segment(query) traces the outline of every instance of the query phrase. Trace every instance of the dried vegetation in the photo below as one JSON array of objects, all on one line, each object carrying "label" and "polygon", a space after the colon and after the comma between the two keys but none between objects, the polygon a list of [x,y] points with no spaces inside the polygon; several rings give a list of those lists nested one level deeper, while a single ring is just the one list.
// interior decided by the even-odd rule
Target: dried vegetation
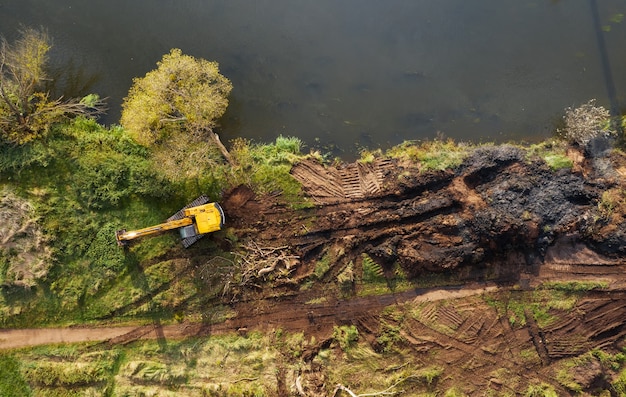
[{"label": "dried vegetation", "polygon": [[38,280],[46,276],[51,266],[51,250],[38,223],[33,207],[29,202],[19,198],[16,194],[5,188],[0,192],[0,278],[3,284],[24,287],[33,287]]}]

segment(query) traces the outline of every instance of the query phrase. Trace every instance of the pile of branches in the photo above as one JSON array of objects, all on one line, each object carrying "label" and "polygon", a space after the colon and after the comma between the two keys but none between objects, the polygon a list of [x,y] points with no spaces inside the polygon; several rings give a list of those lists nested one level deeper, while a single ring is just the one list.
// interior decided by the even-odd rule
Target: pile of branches
[{"label": "pile of branches", "polygon": [[295,269],[300,262],[299,257],[290,253],[289,246],[269,247],[259,246],[255,241],[249,241],[243,247],[243,251],[237,254],[241,266],[242,284],[246,284],[255,280],[273,278],[271,279],[286,278]]}]

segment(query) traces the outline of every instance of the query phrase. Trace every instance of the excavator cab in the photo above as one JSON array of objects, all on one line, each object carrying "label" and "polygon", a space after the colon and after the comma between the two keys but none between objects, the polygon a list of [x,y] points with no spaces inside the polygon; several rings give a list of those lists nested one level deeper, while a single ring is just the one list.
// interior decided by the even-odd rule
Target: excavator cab
[{"label": "excavator cab", "polygon": [[137,230],[129,231],[124,229],[116,231],[116,239],[119,245],[126,246],[129,242],[141,237],[156,235],[164,232],[170,230],[178,229],[180,234],[183,247],[187,248],[205,235],[222,229],[225,222],[225,215],[220,205],[214,202],[210,203],[208,197],[201,196],[169,218],[164,223]]}]

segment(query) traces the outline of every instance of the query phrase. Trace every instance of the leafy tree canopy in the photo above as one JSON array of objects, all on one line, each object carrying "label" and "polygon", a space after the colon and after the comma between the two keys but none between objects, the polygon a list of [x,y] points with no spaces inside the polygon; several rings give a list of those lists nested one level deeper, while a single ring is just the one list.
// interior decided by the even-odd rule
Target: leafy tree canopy
[{"label": "leafy tree canopy", "polygon": [[162,143],[171,138],[182,138],[186,139],[203,138],[211,134],[216,122],[224,113],[228,105],[228,96],[232,88],[231,82],[220,74],[217,63],[182,54],[181,49],[173,49],[157,63],[157,69],[149,72],[142,78],[134,78],[132,86],[123,104],[121,123],[139,142],[149,146]]}]

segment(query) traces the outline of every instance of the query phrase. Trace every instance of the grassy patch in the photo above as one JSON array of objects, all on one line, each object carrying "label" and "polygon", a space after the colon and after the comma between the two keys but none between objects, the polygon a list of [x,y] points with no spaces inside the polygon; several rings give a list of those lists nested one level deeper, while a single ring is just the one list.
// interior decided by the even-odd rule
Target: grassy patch
[{"label": "grassy patch", "polygon": [[593,290],[600,289],[604,289],[608,288],[608,283],[600,281],[571,281],[569,282],[546,282],[542,284],[542,288],[547,289],[569,293],[587,292]]},{"label": "grassy patch", "polygon": [[422,170],[439,170],[454,169],[460,165],[470,152],[471,146],[464,144],[459,144],[450,139],[446,140],[437,140],[421,142],[407,141],[388,150],[386,155],[392,158],[406,159],[412,161],[418,161]]},{"label": "grassy patch", "polygon": [[616,379],[613,381],[612,385],[616,393],[621,396],[626,395],[626,368],[620,371]]},{"label": "grassy patch", "polygon": [[495,309],[496,309],[499,315],[507,318],[512,326],[522,327],[526,325],[526,310],[532,314],[539,327],[543,328],[551,324],[556,318],[552,311],[569,311],[573,309],[583,293],[590,289],[603,287],[604,283],[595,283],[569,282],[565,283],[558,282],[554,283],[544,283],[541,288],[534,291],[510,291],[500,294],[490,294],[485,296],[486,302]]},{"label": "grassy patch", "polygon": [[415,287],[414,281],[409,281],[405,273],[398,264],[394,264],[392,271],[385,272],[381,265],[368,255],[362,253],[360,262],[361,268],[360,276],[354,278],[356,283],[358,296],[369,296],[386,294],[392,292],[401,292]]},{"label": "grassy patch", "polygon": [[344,352],[346,352],[355,345],[359,338],[359,334],[357,328],[353,325],[348,326],[333,326],[333,338],[339,345]]},{"label": "grassy patch", "polygon": [[35,141],[27,145],[11,148],[9,159],[0,165],[0,183],[14,187],[18,193],[32,202],[36,216],[40,219],[43,233],[52,250],[51,267],[46,280],[31,292],[24,292],[17,295],[30,294],[28,308],[5,293],[0,303],[13,306],[11,310],[1,307],[0,324],[7,326],[47,324],[63,322],[80,322],[84,320],[83,306],[86,298],[112,287],[116,279],[125,273],[128,262],[115,242],[114,231],[124,226],[153,224],[155,220],[161,221],[168,215],[170,204],[163,204],[163,199],[173,199],[172,188],[151,168],[147,149],[135,143],[119,126],[108,129],[90,120],[79,118],[67,124],[58,125],[44,141]]},{"label": "grassy patch", "polygon": [[541,383],[539,384],[535,384],[529,385],[524,394],[525,397],[558,397],[558,395],[554,388],[550,385],[545,383]]},{"label": "grassy patch", "polygon": [[301,185],[290,174],[291,167],[294,163],[306,157],[301,154],[302,141],[297,138],[279,136],[273,144],[255,144],[240,137],[232,142],[231,154],[238,164],[235,168],[223,170],[227,174],[226,179],[231,186],[236,186],[242,184],[250,186],[260,194],[278,192],[295,208],[306,208],[312,206],[302,195]]},{"label": "grassy patch", "polygon": [[567,156],[566,151],[567,146],[565,142],[545,141],[540,143],[532,145],[526,148],[526,156],[529,161],[539,158],[549,166],[554,171],[566,168],[572,168],[573,164],[572,160]]},{"label": "grassy patch", "polygon": [[8,397],[24,397],[33,395],[32,390],[20,371],[20,360],[11,354],[3,353],[0,356],[0,395]]}]

